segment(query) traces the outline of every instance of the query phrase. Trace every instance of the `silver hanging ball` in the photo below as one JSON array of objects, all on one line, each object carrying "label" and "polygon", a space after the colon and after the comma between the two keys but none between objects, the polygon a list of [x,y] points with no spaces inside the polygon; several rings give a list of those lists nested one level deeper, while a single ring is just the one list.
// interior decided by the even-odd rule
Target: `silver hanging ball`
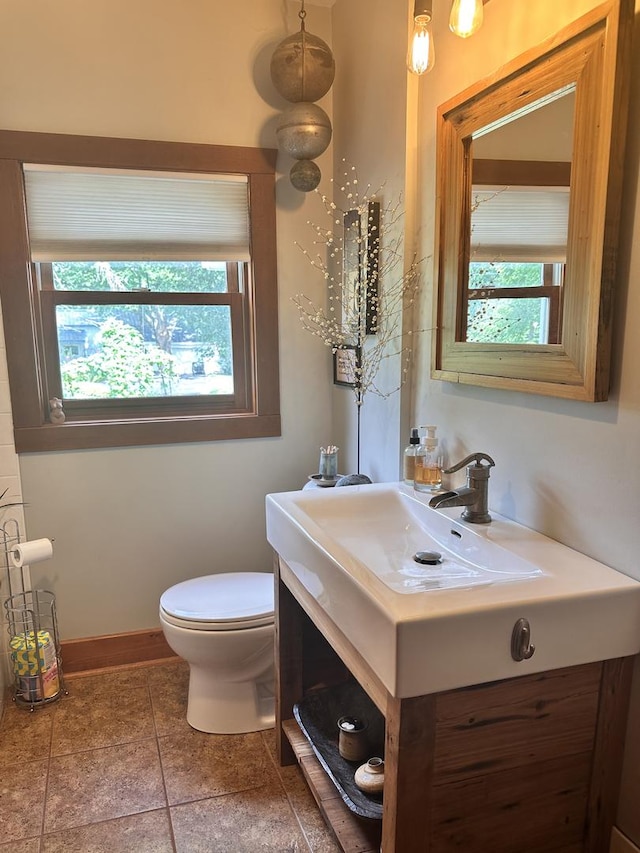
[{"label": "silver hanging ball", "polygon": [[321,177],[321,171],[317,165],[310,160],[300,160],[293,165],[290,171],[290,179],[293,187],[303,192],[309,192],[314,190],[319,185]]},{"label": "silver hanging ball", "polygon": [[326,150],[331,140],[332,132],[331,122],[327,114],[317,105],[306,102],[302,102],[287,109],[282,115],[276,129],[276,135],[280,149],[295,159],[302,160],[311,160],[316,158]]},{"label": "silver hanging ball", "polygon": [[335,62],[329,46],[321,39],[303,29],[299,32],[286,38],[279,44],[272,56],[270,70],[273,83],[280,95],[290,102],[317,101],[327,93],[333,84],[335,73]]}]

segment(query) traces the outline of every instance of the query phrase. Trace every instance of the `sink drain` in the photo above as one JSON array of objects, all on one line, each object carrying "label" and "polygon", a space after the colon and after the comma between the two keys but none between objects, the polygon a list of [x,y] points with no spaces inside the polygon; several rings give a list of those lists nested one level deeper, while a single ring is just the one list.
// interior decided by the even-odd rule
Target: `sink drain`
[{"label": "sink drain", "polygon": [[439,552],[431,551],[419,551],[414,556],[414,560],[420,564],[435,565],[442,563],[442,556]]}]

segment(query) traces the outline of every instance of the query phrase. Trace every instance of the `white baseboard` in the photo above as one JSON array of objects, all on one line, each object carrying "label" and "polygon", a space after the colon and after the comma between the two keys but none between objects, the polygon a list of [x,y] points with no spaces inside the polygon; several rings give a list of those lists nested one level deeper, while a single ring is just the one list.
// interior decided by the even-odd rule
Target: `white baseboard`
[{"label": "white baseboard", "polygon": [[611,839],[611,844],[609,853],[640,853],[640,849],[626,836],[621,833],[618,829],[614,827]]}]

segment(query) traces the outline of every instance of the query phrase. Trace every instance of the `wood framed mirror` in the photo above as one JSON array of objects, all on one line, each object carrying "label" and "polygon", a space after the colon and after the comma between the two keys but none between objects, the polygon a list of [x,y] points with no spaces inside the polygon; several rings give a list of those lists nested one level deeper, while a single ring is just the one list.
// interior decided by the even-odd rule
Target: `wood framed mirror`
[{"label": "wood framed mirror", "polygon": [[589,401],[605,400],[608,396],[613,294],[621,196],[634,0],[610,0],[439,108],[437,148],[436,275],[437,283],[431,377],[444,380]]}]

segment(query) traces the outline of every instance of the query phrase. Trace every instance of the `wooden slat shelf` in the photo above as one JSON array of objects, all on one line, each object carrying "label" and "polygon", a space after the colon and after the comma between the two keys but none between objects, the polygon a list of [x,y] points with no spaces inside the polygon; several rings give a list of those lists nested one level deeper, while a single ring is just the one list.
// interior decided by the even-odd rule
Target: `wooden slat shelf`
[{"label": "wooden slat shelf", "polygon": [[380,853],[381,823],[377,821],[369,821],[360,818],[349,810],[335,787],[320,764],[311,747],[294,719],[282,721],[282,728],[292,748],[307,783],[326,821],[333,831],[340,846],[344,853]]}]

